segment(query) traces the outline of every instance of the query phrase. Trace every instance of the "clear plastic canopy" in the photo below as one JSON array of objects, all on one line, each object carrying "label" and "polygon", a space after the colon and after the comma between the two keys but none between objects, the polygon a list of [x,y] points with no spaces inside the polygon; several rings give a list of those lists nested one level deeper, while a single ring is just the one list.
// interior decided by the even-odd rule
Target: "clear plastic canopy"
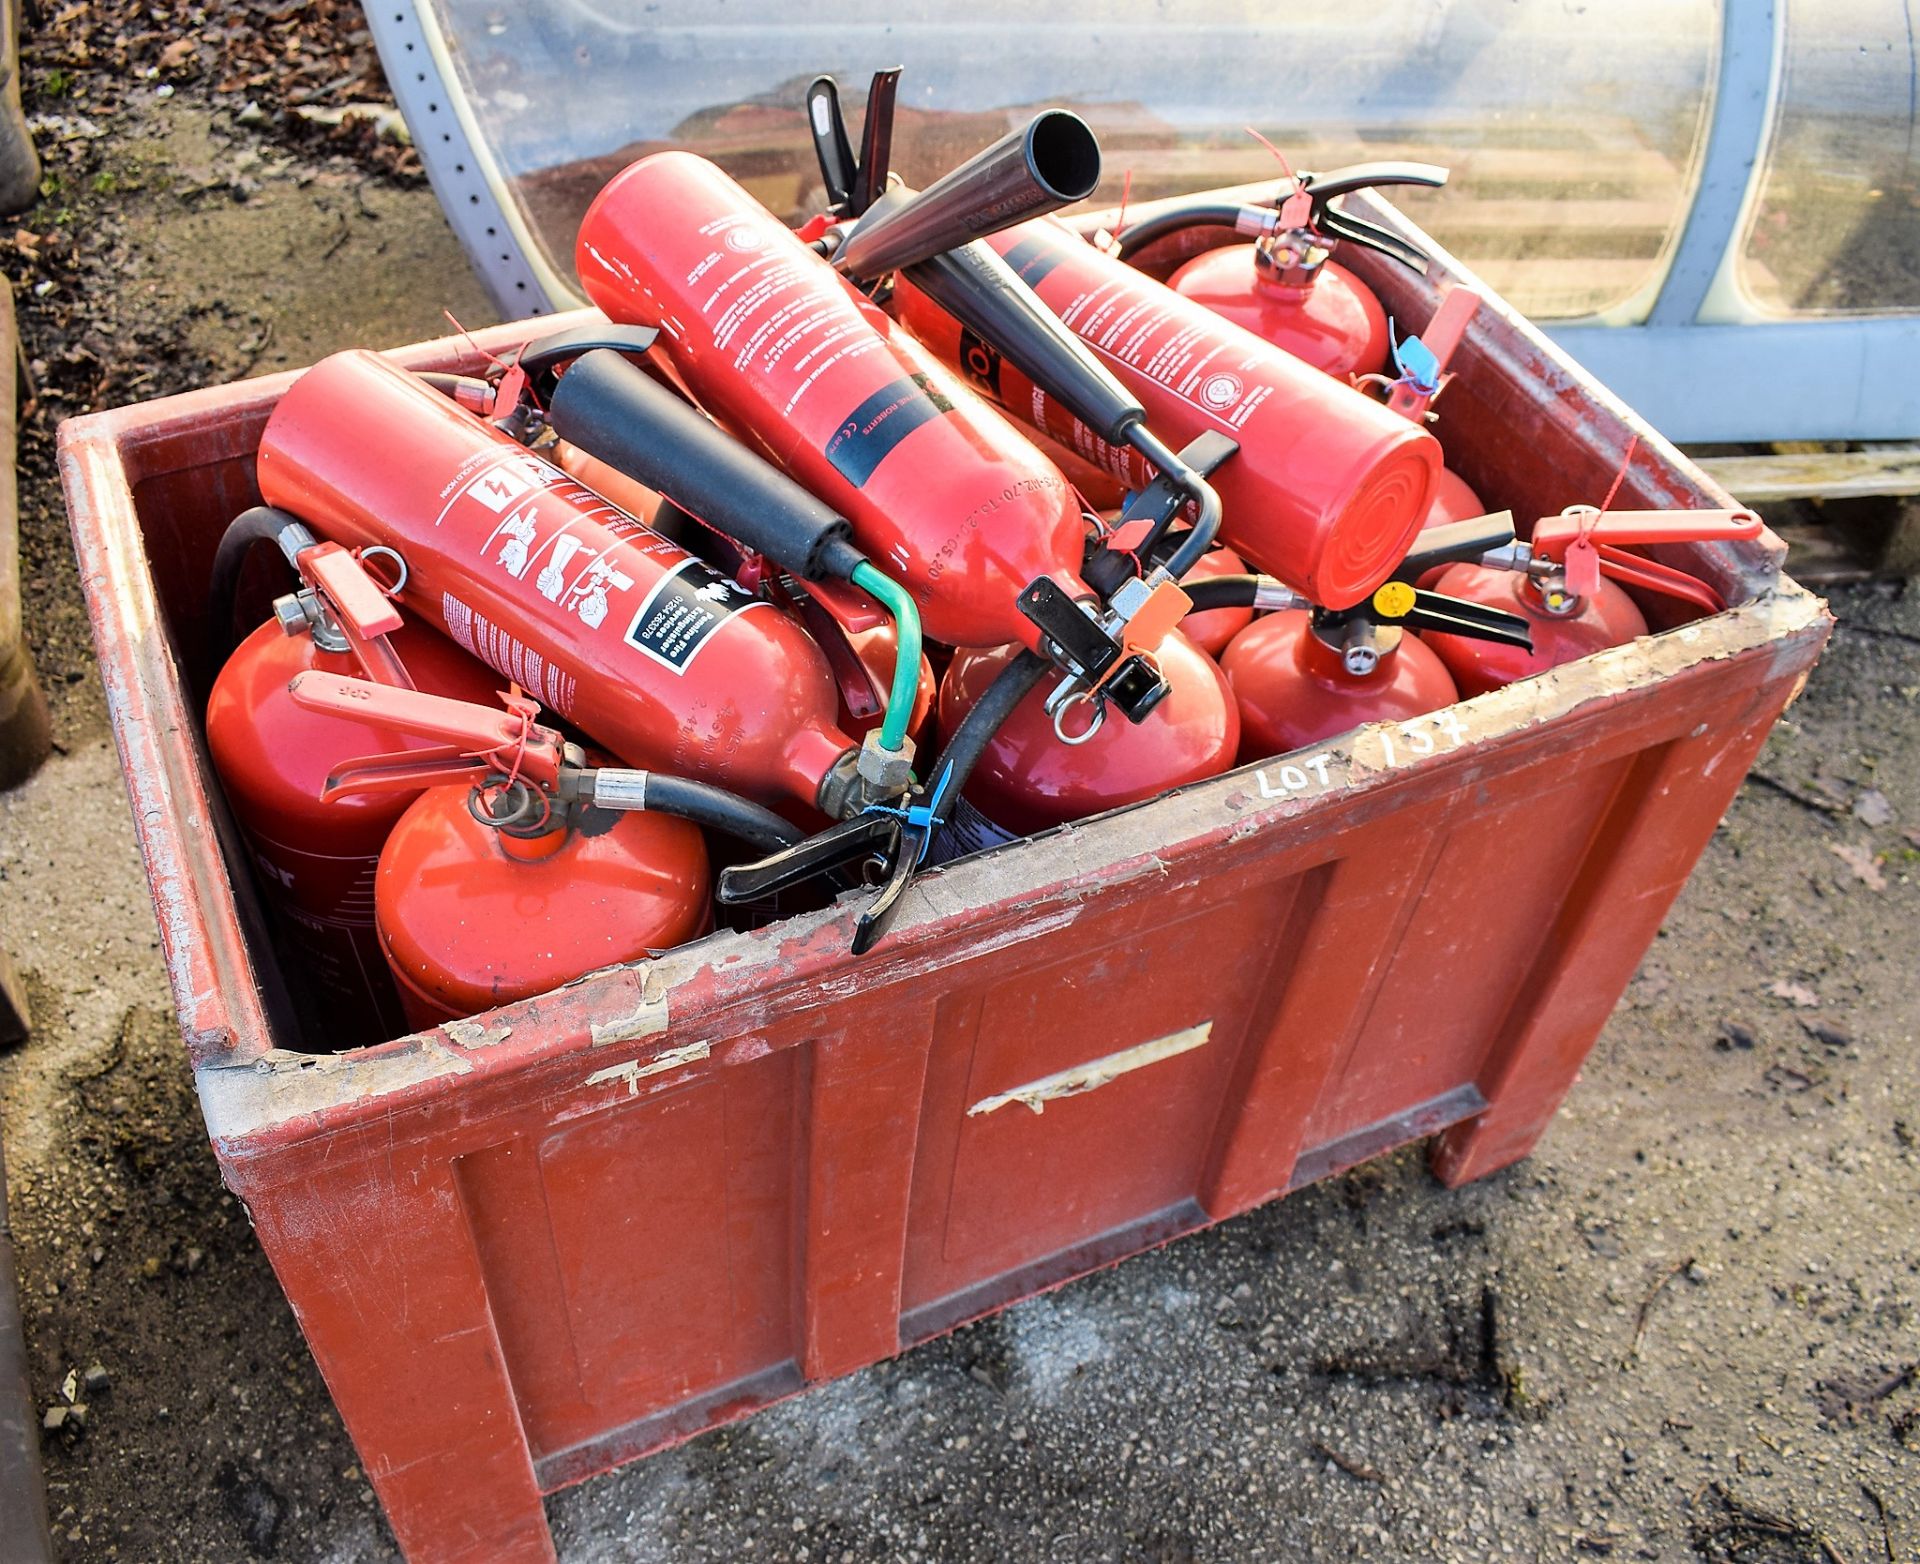
[{"label": "clear plastic canopy", "polygon": [[1658,290],[1697,181],[1715,75],[1719,20],[1714,0],[1293,0],[1292,4],[1131,0],[975,0],[964,7],[903,0],[847,0],[822,8],[749,0],[430,0],[446,61],[525,230],[556,278],[571,279],[573,237],[587,202],[613,172],[646,152],[677,145],[713,158],[789,221],[810,215],[822,196],[801,101],[818,73],[836,74],[857,135],[866,82],[875,68],[903,65],[893,165],[911,183],[925,182],[1045,105],[1067,104],[1091,122],[1104,148],[1105,174],[1094,204],[1150,198],[1264,178],[1279,168],[1245,127],[1259,129],[1295,167],[1322,169],[1375,158],[1414,158],[1450,165],[1455,180],[1442,192],[1396,191],[1393,199],[1521,308],[1542,317],[1638,316]]}]

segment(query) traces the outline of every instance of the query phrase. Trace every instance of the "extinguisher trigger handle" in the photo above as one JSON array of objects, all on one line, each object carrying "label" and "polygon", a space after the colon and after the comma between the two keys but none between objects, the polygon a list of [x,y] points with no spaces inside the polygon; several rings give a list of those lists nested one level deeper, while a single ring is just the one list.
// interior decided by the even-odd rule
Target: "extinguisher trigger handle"
[{"label": "extinguisher trigger handle", "polygon": [[1324,207],[1316,213],[1316,225],[1326,236],[1371,248],[1401,262],[1422,275],[1426,273],[1429,259],[1420,249],[1391,231],[1347,213]]},{"label": "extinguisher trigger handle", "polygon": [[810,83],[805,96],[809,128],[826,191],[829,209],[838,214],[846,214],[855,181],[856,167],[835,79],[823,73]]},{"label": "extinguisher trigger handle", "polygon": [[1413,605],[1400,621],[1405,628],[1428,630],[1532,650],[1531,627],[1524,617],[1501,609],[1429,591],[1415,590]]},{"label": "extinguisher trigger handle", "polygon": [[839,822],[791,846],[752,863],[736,865],[723,869],[718,879],[717,898],[724,906],[751,903],[846,866],[881,856],[890,862],[897,852],[902,828],[899,818],[879,813],[857,815]]},{"label": "extinguisher trigger handle", "polygon": [[860,216],[887,190],[897,89],[903,68],[896,67],[875,72],[871,79],[864,117],[861,149],[851,186],[848,215]]}]

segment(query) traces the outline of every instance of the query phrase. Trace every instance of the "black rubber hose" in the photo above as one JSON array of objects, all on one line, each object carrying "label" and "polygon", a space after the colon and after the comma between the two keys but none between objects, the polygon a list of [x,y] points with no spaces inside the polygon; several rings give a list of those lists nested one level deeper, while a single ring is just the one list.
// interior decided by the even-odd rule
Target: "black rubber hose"
[{"label": "black rubber hose", "polygon": [[942,817],[959,797],[972,770],[997,731],[1052,666],[1047,659],[1030,650],[1024,650],[998,674],[955,731],[929,775],[936,786],[945,774]]},{"label": "black rubber hose", "polygon": [[1255,606],[1262,578],[1250,574],[1210,577],[1181,584],[1192,603],[1191,612],[1196,613],[1223,608]]},{"label": "black rubber hose", "polygon": [[778,851],[802,839],[802,831],[769,809],[714,785],[649,771],[645,791],[645,809],[670,814],[710,828],[767,851]]},{"label": "black rubber hose", "polygon": [[1241,213],[1249,203],[1226,203],[1214,201],[1196,201],[1165,210],[1128,226],[1118,237],[1117,254],[1123,261],[1155,241],[1192,227],[1209,226],[1235,227]]},{"label": "black rubber hose", "polygon": [[264,505],[251,508],[233,519],[219,541],[210,573],[207,618],[209,646],[216,663],[224,662],[235,644],[233,621],[240,575],[250,550],[260,542],[280,543],[281,532],[291,524],[298,525],[297,519],[285,512]]}]

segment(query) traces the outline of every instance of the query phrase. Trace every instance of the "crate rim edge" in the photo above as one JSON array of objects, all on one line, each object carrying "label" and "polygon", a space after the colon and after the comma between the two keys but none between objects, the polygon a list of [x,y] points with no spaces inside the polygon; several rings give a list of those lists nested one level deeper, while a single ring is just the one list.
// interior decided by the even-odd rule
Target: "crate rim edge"
[{"label": "crate rim edge", "polygon": [[[223,860],[207,828],[211,804],[190,745],[170,759],[154,720],[185,689],[169,642],[150,633],[159,625],[157,592],[140,537],[127,535],[141,450],[215,401],[236,425],[263,418],[301,369],[242,380],[252,395],[237,403],[228,384],[68,418],[58,428],[59,465],[73,532],[110,718],[154,899],[169,906],[161,925],[170,984],[212,1137],[226,1157],[277,1142],[359,1105],[366,1114],[390,1114],[488,1059],[487,1074],[538,1066],[554,1053],[589,1050],[667,1032],[665,1012],[627,1032],[611,1021],[544,1053],[504,1047],[516,1015],[554,995],[340,1055],[275,1049]],[[1715,615],[1456,706],[1475,729],[1510,731],[1516,703],[1533,726],[1707,662],[1772,644],[1778,656],[1798,658],[1809,635],[1824,643],[1833,621],[1825,603],[1782,574],[1760,595]],[[1053,897],[1143,857],[1156,862],[1204,844],[1202,835],[1136,849],[1132,839],[1202,802],[1219,808],[1260,771],[1286,765],[1284,755],[1020,845],[1018,891],[1025,897]],[[627,1014],[645,1018],[655,978],[666,993],[691,975],[746,963],[772,933],[783,957],[810,945],[814,972],[845,968],[845,907],[790,919],[759,935],[716,935],[652,962],[588,975],[554,993],[629,999]],[[1700,499],[1727,504],[1725,492],[1520,316],[1501,310],[1543,364],[1600,396],[1616,450],[1633,434]],[[965,912],[968,879],[1004,877],[1012,846],[930,876],[887,948],[863,960],[863,972],[909,956]],[[387,351],[407,367],[470,370],[532,335],[598,319],[598,311],[583,310],[491,326]],[[1398,778],[1388,769],[1236,817],[1212,833],[1253,834],[1307,811],[1390,789]],[[1768,532],[1754,543],[1676,549],[1732,583],[1773,576],[1785,548]],[[1472,274],[1379,198],[1362,200],[1374,216],[1425,243],[1436,262],[1422,290],[1436,296],[1435,277],[1472,284]],[[122,658],[106,656],[110,613],[140,629]],[[1474,743],[1423,765],[1470,764]],[[166,812],[170,794],[191,837],[185,841]],[[1328,742],[1328,749],[1379,729],[1378,723]],[[1088,850],[1122,844],[1091,867]],[[664,1065],[658,1086],[683,1079]]]}]

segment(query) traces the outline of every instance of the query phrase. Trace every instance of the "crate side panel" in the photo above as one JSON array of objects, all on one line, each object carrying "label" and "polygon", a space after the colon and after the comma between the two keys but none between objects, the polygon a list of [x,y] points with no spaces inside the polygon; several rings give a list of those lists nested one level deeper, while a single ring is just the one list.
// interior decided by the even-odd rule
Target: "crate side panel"
[{"label": "crate side panel", "polygon": [[942,1002],[928,1079],[908,1244],[902,1306],[910,1311],[1194,1198],[1218,1113],[1298,884],[1295,876],[1228,894],[1209,884],[1113,907],[1085,903],[1075,924],[1008,953],[976,983],[950,988]]},{"label": "crate side panel", "polygon": [[459,1159],[459,1180],[515,1391],[536,1458],[574,1446],[608,1428],[636,1421],[788,1362],[793,1355],[791,1214],[795,1163],[794,1049],[705,1077],[672,1092]]},{"label": "crate side panel", "polygon": [[1583,768],[1546,787],[1535,770],[1502,776],[1455,797],[1448,812],[1445,843],[1408,909],[1408,917],[1374,1005],[1331,1077],[1306,1131],[1309,1145],[1333,1142],[1416,1103],[1429,1101],[1473,1081],[1530,962],[1568,893],[1586,843],[1607,809],[1631,761],[1618,759]]}]

